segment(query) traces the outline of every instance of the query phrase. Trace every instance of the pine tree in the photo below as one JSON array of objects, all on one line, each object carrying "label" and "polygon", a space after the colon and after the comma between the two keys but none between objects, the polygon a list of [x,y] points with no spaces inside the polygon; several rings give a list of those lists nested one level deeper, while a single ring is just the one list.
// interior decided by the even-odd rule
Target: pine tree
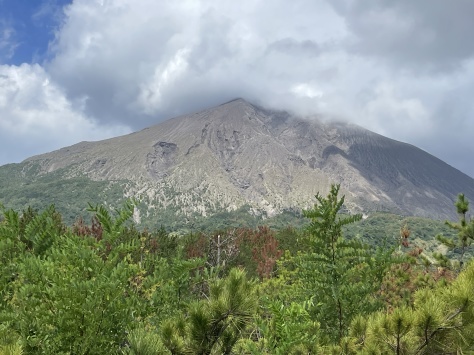
[{"label": "pine tree", "polygon": [[470,262],[451,285],[439,285],[434,289],[419,289],[414,296],[414,302],[412,307],[399,307],[390,312],[381,311],[368,316],[359,315],[352,322],[349,342],[353,345],[349,354],[427,354],[463,354],[472,353],[474,345],[474,300],[471,293],[474,288],[474,263]]},{"label": "pine tree", "polygon": [[373,311],[379,306],[374,294],[379,287],[384,274],[390,262],[390,251],[380,251],[376,252],[357,240],[348,240],[343,236],[342,227],[361,219],[361,215],[347,216],[340,214],[344,204],[344,197],[338,198],[339,185],[332,185],[330,192],[325,199],[320,194],[316,195],[317,202],[312,209],[303,211],[304,216],[312,220],[307,230],[308,253],[301,254],[298,261],[299,275],[304,281],[307,297],[314,297],[315,306],[312,311],[316,319],[321,325],[321,331],[333,341],[338,342],[346,335],[351,319],[358,313],[367,313]]},{"label": "pine tree", "polygon": [[[465,254],[474,239],[474,220],[469,218],[467,214],[469,210],[469,202],[463,194],[459,194],[455,204],[457,212],[459,216],[459,221],[456,223],[448,221],[444,222],[458,232],[458,239],[456,240],[447,238],[441,235],[436,236],[436,239],[445,245],[452,249],[458,249],[460,254],[459,259],[459,270],[463,269]],[[434,255],[442,265],[447,265],[447,260],[441,255]]]},{"label": "pine tree", "polygon": [[187,315],[165,322],[162,328],[162,341],[171,354],[197,354],[201,355],[212,354],[230,354],[237,341],[248,334],[245,333],[248,324],[252,323],[257,307],[257,300],[252,283],[247,280],[245,272],[239,269],[232,269],[226,278],[214,280],[210,284],[210,291],[207,299],[193,302],[188,306]]}]

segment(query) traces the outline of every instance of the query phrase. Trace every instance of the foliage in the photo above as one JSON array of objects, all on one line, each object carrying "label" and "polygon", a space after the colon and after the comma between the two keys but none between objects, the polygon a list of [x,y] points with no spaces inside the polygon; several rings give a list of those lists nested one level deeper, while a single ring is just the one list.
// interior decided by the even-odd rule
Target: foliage
[{"label": "foliage", "polygon": [[[447,225],[457,232],[457,240],[453,238],[451,239],[441,235],[437,235],[436,239],[451,249],[459,249],[459,269],[462,269],[466,252],[474,239],[474,220],[467,217],[467,214],[469,210],[469,201],[465,198],[464,194],[459,194],[455,204],[457,212],[459,216],[459,221],[455,223],[446,220],[446,225]],[[446,264],[446,259],[441,255],[435,255],[441,263]]]},{"label": "foliage", "polygon": [[273,301],[265,307],[265,315],[257,317],[255,335],[257,340],[251,339],[241,341],[238,347],[240,353],[261,354],[297,354],[318,353],[319,345],[319,323],[312,320],[308,311],[313,305],[311,301],[300,303],[291,301],[288,305],[281,301]]},{"label": "foliage", "polygon": [[[358,222],[348,225],[343,228],[344,235],[349,239],[359,239],[375,247],[381,247],[385,246],[392,247],[399,247],[400,228],[406,225],[410,228],[410,242],[412,246],[421,247],[425,252],[430,254],[444,250],[440,248],[439,244],[434,238],[438,233],[450,238],[456,235],[453,230],[442,221],[433,220],[425,218],[410,216],[402,216],[389,213],[378,212],[370,214]],[[447,253],[450,258],[454,256],[452,252]]]},{"label": "foliage", "polygon": [[359,353],[382,354],[392,353],[399,354],[438,354],[471,353],[474,342],[474,305],[472,295],[474,284],[474,263],[470,264],[450,286],[441,285],[434,290],[420,289],[415,294],[413,307],[399,307],[390,312],[377,312],[368,317],[358,316],[352,321],[350,334],[353,347],[349,353]]},{"label": "foliage", "polygon": [[392,256],[393,263],[390,266],[383,279],[378,295],[385,305],[388,310],[402,306],[409,306],[413,304],[413,296],[416,290],[420,288],[432,288],[440,283],[445,284],[451,281],[455,277],[451,271],[441,267],[433,265],[433,258],[427,256],[422,248],[412,244],[411,237],[411,232],[406,223],[400,229],[399,244],[398,248]]},{"label": "foliage", "polygon": [[[159,312],[163,309],[170,309],[169,313],[162,313],[162,319],[179,311],[181,306],[192,293],[188,284],[193,281],[190,272],[203,264],[198,260],[169,259],[160,257],[157,249],[151,253],[149,247],[154,240],[154,236],[145,236],[129,226],[127,222],[130,215],[131,205],[126,205],[112,214],[101,207],[93,209],[95,227],[86,226],[83,222],[71,229],[81,233],[74,234],[62,224],[53,207],[39,214],[28,209],[22,216],[12,210],[4,211],[4,219],[0,226],[1,255],[3,259],[0,318],[9,334],[18,334],[18,340],[26,353],[38,353],[53,354],[72,353],[76,354],[115,353],[126,343],[127,331],[133,331],[133,326],[139,320],[159,321],[160,317],[152,316],[153,312]],[[2,346],[17,346],[3,342]]]},{"label": "foliage", "polygon": [[250,276],[257,276],[262,279],[272,277],[276,263],[276,262],[284,252],[279,247],[279,243],[275,236],[275,232],[267,226],[260,226],[255,229],[245,228],[236,229],[236,232],[239,237],[237,246],[238,252],[231,265],[236,266],[245,266],[245,267]]},{"label": "foliage", "polygon": [[256,310],[257,302],[252,284],[247,279],[244,271],[237,269],[232,269],[226,278],[210,281],[209,294],[207,299],[191,303],[188,308],[187,316],[165,322],[162,328],[163,341],[165,345],[172,354],[230,354],[236,342],[244,336],[247,326],[252,320]]},{"label": "foliage", "polygon": [[274,270],[275,264],[283,252],[279,247],[279,243],[275,236],[275,233],[268,226],[260,226],[255,229],[247,228],[233,228],[226,230],[218,230],[212,233],[208,234],[201,233],[197,234],[192,233],[185,236],[186,253],[188,257],[206,257],[208,267],[218,267],[224,273],[233,267],[245,266],[246,270],[250,276],[257,276],[261,278],[270,277]]},{"label": "foliage", "polygon": [[155,331],[143,327],[131,330],[127,337],[127,345],[123,351],[127,355],[160,355],[169,353],[162,343],[160,335]]},{"label": "foliage", "polygon": [[2,324],[0,327],[0,355],[23,355],[23,348],[20,337],[15,333],[8,329],[8,324]]},{"label": "foliage", "polygon": [[[389,354],[472,353],[474,341],[474,264],[469,263],[460,274],[433,262],[432,251],[437,250],[424,234],[435,233],[439,226],[416,219],[377,215],[366,219],[341,213],[344,209],[344,197],[338,197],[339,186],[334,185],[327,196],[316,195],[316,205],[302,213],[308,221],[300,228],[289,225],[278,230],[267,226],[239,225],[239,219],[227,224],[227,228],[210,231],[196,231],[183,235],[169,231],[164,227],[150,230],[134,224],[132,218],[137,202],[127,201],[117,210],[101,205],[89,205],[90,224],[80,212],[71,226],[64,224],[62,215],[54,205],[40,210],[27,206],[20,212],[1,207],[0,234],[0,354],[310,354]],[[467,217],[468,201],[460,196],[457,205],[461,220],[449,225],[459,236],[456,242],[471,241],[472,220]],[[398,233],[369,245],[363,242],[371,239],[366,233],[389,225],[398,227]],[[458,247],[458,253],[444,255],[446,267],[453,255],[468,259],[471,253]],[[376,233],[381,236],[392,233],[390,228]]]},{"label": "foliage", "polygon": [[54,200],[56,210],[60,212],[63,218],[68,224],[72,224],[78,216],[86,216],[88,203],[105,203],[115,206],[123,201],[123,181],[94,181],[84,176],[77,176],[71,169],[59,169],[51,173],[41,172],[41,168],[38,163],[26,162],[25,163],[4,165],[0,171],[0,195],[3,203],[6,207],[21,210],[30,207],[39,210],[43,210]]},{"label": "foliage", "polygon": [[[118,260],[116,257],[104,258],[104,244],[109,239],[107,234],[102,241],[70,234],[59,221],[53,207],[30,218],[24,228],[24,233],[20,233],[17,242],[24,247],[25,252],[18,261],[17,276],[7,284],[11,294],[2,316],[10,320],[12,329],[21,336],[25,351],[39,353],[93,353],[102,348],[106,351],[113,351],[123,339],[125,328],[133,318],[135,295],[129,291],[130,280],[139,269],[136,265],[125,259]],[[7,218],[2,232],[9,228],[20,230],[18,218]],[[16,216],[11,211],[5,215]]]},{"label": "foliage", "polygon": [[297,264],[300,271],[298,276],[306,281],[304,291],[308,297],[314,297],[317,306],[311,311],[320,323],[322,332],[332,341],[339,341],[346,335],[349,323],[354,316],[359,313],[366,314],[381,306],[373,296],[375,291],[379,289],[384,274],[390,263],[390,255],[380,250],[375,252],[365,245],[356,240],[347,240],[342,233],[342,227],[361,219],[361,215],[349,216],[343,216],[339,214],[344,202],[344,197],[338,199],[339,185],[333,185],[328,196],[324,199],[320,194],[316,195],[317,203],[313,209],[303,211],[303,214],[312,221],[307,229],[308,253],[300,254],[298,258]]}]

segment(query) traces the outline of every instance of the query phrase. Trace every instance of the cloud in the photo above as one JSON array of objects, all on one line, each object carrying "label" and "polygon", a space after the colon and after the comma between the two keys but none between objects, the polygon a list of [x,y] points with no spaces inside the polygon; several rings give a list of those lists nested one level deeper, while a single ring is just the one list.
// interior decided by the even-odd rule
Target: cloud
[{"label": "cloud", "polygon": [[[136,2],[129,1],[109,2],[76,1],[66,9],[67,21],[58,33],[57,41],[52,47],[56,57],[46,66],[53,79],[62,85],[71,99],[86,97],[86,113],[105,121],[120,121],[136,128],[178,112],[183,113],[239,96],[266,101],[281,101],[270,97],[287,95],[296,82],[303,82],[311,72],[307,70],[320,51],[319,39],[326,39],[311,28],[316,20],[324,23],[331,29],[338,20],[328,20],[326,15],[335,13],[323,1],[316,7],[312,1],[304,1],[297,5],[289,5],[281,0],[273,3],[246,1],[244,6],[218,1],[189,1],[158,4],[154,1],[143,0]],[[293,16],[298,17],[301,29],[281,25],[280,19]],[[319,10],[317,14],[304,13],[305,7]],[[296,57],[302,65],[294,66]],[[273,90],[267,87],[273,83]]]},{"label": "cloud", "polygon": [[155,69],[150,81],[142,84],[140,88],[136,102],[132,104],[135,107],[141,112],[150,115],[156,112],[159,108],[163,106],[162,92],[166,91],[167,87],[174,84],[186,71],[189,65],[187,59],[189,52],[188,50],[184,49],[178,51],[174,57],[167,63],[163,67],[159,66]]},{"label": "cloud", "polygon": [[371,124],[373,129],[384,135],[388,136],[393,135],[393,132],[400,136],[407,135],[407,130],[414,132],[418,135],[428,136],[432,135],[432,126],[427,109],[419,99],[413,98],[404,98],[398,97],[390,83],[383,83],[374,88],[373,95],[373,99],[367,102],[362,113]]},{"label": "cloud", "polygon": [[[287,109],[308,116],[315,115],[348,120],[393,138],[411,143],[434,154],[474,176],[469,157],[474,153],[470,132],[473,132],[474,56],[473,23],[474,3],[470,0],[434,0],[429,3],[409,0],[392,1],[358,0],[313,0],[283,1],[243,0],[239,2],[186,0],[180,1],[131,0],[76,0],[66,7],[49,47],[48,58],[41,66],[3,66],[2,70],[9,79],[3,85],[0,100],[20,100],[16,109],[2,105],[3,128],[15,124],[15,130],[31,137],[40,152],[51,148],[53,139],[42,139],[34,132],[57,132],[55,125],[66,117],[71,124],[68,135],[53,133],[55,147],[74,143],[79,139],[91,139],[142,128],[180,114],[196,111],[239,97],[270,108]],[[54,1],[47,0],[41,10],[54,13]]]},{"label": "cloud", "polygon": [[304,56],[309,55],[314,57],[319,55],[321,53],[321,49],[319,45],[315,42],[310,40],[298,41],[291,38],[284,38],[271,43],[267,47],[267,51],[270,52],[274,51],[281,52],[287,54],[291,56],[300,55]]},{"label": "cloud", "polygon": [[388,0],[337,0],[332,3],[340,15],[344,17],[352,38],[348,48],[354,52],[363,55],[380,57],[398,69],[408,69],[415,72],[436,71],[448,71],[460,69],[464,61],[472,57],[474,53],[474,43],[470,38],[469,34],[474,32],[474,22],[471,17],[474,12],[474,2],[467,0],[456,0],[448,2],[444,0],[432,0],[428,2],[407,0],[392,1]]},{"label": "cloud", "polygon": [[323,93],[315,88],[315,87],[309,84],[305,83],[299,83],[301,84],[297,84],[291,88],[291,92],[297,96],[301,97],[305,97],[310,99],[317,98],[321,98],[323,97]]},{"label": "cloud", "polygon": [[0,66],[0,139],[2,146],[0,153],[0,161],[8,159],[18,160],[24,158],[25,151],[34,154],[51,150],[83,140],[101,139],[129,132],[127,128],[117,125],[104,127],[83,115],[80,108],[75,108],[67,99],[58,87],[50,81],[48,74],[38,65],[24,64],[20,66]]}]

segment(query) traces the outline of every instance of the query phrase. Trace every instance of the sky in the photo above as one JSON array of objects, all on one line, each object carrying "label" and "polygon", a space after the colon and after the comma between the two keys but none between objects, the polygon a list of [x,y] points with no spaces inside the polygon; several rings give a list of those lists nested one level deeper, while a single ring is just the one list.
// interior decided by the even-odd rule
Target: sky
[{"label": "sky", "polygon": [[394,139],[412,144],[434,155],[474,178],[474,39],[474,0],[434,0],[424,1],[402,0],[239,0],[0,0],[0,165],[19,162],[30,156],[50,151],[79,142],[103,139],[139,130],[178,115],[193,112],[240,97],[268,108],[285,109],[300,115],[348,121]]}]

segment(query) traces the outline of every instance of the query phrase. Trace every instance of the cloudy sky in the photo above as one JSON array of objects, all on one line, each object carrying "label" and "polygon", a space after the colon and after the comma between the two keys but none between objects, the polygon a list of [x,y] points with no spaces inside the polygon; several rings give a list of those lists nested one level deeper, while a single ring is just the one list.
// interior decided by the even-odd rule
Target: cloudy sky
[{"label": "cloudy sky", "polygon": [[29,156],[49,151],[84,140],[98,140],[134,131],[180,114],[195,111],[239,97],[267,107],[287,109],[303,115],[314,115],[350,121],[392,138],[413,144],[440,158],[469,175],[474,177],[474,20],[474,0],[292,0],[233,0],[0,0],[0,165],[20,161]]}]

